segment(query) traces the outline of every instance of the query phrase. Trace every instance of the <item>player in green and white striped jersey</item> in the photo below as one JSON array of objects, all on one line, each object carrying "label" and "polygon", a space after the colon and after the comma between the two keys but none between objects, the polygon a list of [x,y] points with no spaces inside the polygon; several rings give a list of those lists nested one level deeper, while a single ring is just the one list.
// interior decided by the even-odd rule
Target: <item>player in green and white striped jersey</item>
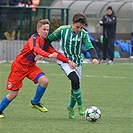
[{"label": "player in green and white striped jersey", "polygon": [[82,45],[84,45],[91,55],[92,61],[94,65],[96,65],[100,62],[97,59],[96,53],[92,44],[88,36],[87,32],[83,29],[85,24],[86,24],[87,20],[85,16],[79,13],[77,13],[73,16],[72,25],[61,26],[54,31],[53,33],[48,36],[48,40],[50,44],[53,40],[54,41],[60,40],[60,46],[59,51],[61,54],[66,56],[67,58],[77,64],[75,69],[70,67],[69,64],[58,60],[57,62],[62,69],[70,80],[71,80],[71,95],[70,102],[67,108],[68,108],[69,113],[69,117],[72,119],[76,118],[76,116],[74,112],[74,107],[77,101],[79,113],[80,115],[84,115],[85,114],[85,110],[84,110],[82,98],[81,93],[80,82],[81,76],[82,60],[81,53]]}]

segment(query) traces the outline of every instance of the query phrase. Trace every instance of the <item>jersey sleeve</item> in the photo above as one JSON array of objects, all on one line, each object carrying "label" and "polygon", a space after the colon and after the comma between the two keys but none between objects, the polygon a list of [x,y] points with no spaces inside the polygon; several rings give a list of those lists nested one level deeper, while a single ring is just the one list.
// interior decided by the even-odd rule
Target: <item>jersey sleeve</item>
[{"label": "jersey sleeve", "polygon": [[35,46],[39,47],[39,38],[37,34],[34,34],[29,38],[28,43],[29,46],[31,51]]},{"label": "jersey sleeve", "polygon": [[34,50],[35,53],[45,57],[47,57],[51,54],[49,53],[44,51],[40,48],[36,46],[35,45]]},{"label": "jersey sleeve", "polygon": [[67,63],[68,62],[68,58],[67,58],[60,53],[58,53],[58,55],[57,59]]},{"label": "jersey sleeve", "polygon": [[53,45],[50,45],[47,49],[46,51],[49,53],[51,53],[51,54],[55,52],[58,53],[57,59],[67,63],[68,62],[68,58],[67,58],[57,51],[51,46]]},{"label": "jersey sleeve", "polygon": [[60,40],[61,36],[61,26],[58,28],[52,33],[48,36],[48,39],[52,40],[50,41],[55,41]]},{"label": "jersey sleeve", "polygon": [[83,44],[86,48],[88,50],[92,48],[94,48],[87,33],[86,31],[84,34],[83,40]]}]

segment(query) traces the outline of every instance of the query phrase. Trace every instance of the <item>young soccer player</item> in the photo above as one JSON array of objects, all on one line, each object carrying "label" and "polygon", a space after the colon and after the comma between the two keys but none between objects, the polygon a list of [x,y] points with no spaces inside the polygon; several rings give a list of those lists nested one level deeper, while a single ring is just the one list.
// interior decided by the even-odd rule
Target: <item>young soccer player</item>
[{"label": "young soccer player", "polygon": [[74,112],[74,107],[77,101],[79,113],[80,115],[84,115],[85,114],[85,110],[84,110],[82,98],[81,93],[80,81],[81,77],[82,61],[81,52],[82,44],[84,45],[91,55],[92,61],[94,65],[96,65],[100,62],[96,59],[96,53],[92,44],[88,36],[87,32],[83,29],[85,24],[87,23],[87,20],[85,16],[79,13],[77,13],[73,16],[72,25],[61,26],[54,31],[53,33],[48,36],[49,42],[50,43],[53,41],[60,40],[60,47],[59,51],[60,53],[68,58],[75,63],[77,64],[76,69],[72,69],[67,63],[58,60],[57,62],[62,69],[66,74],[67,76],[71,81],[71,91],[70,102],[67,108],[68,108],[69,114],[69,118],[73,119],[77,117],[76,116]]},{"label": "young soccer player", "polygon": [[49,110],[48,109],[44,107],[44,105],[40,103],[40,101],[45,92],[48,85],[48,79],[41,69],[36,66],[35,56],[39,55],[50,58],[56,58],[60,60],[69,64],[71,68],[75,68],[76,64],[55,50],[51,45],[47,47],[45,51],[41,49],[44,47],[44,46],[47,39],[49,28],[49,20],[45,19],[44,20],[40,20],[37,24],[37,34],[34,34],[32,35],[24,46],[23,50],[18,55],[15,60],[12,64],[11,69],[11,71],[8,77],[6,89],[10,91],[8,95],[4,96],[0,104],[0,118],[4,118],[4,114],[3,112],[5,109],[13,99],[17,97],[19,90],[22,86],[23,85],[22,82],[24,79],[26,77],[31,80],[36,84],[37,83],[39,83],[38,87],[37,87],[35,96],[34,97],[31,101],[31,107],[39,110],[42,112],[46,112]]}]

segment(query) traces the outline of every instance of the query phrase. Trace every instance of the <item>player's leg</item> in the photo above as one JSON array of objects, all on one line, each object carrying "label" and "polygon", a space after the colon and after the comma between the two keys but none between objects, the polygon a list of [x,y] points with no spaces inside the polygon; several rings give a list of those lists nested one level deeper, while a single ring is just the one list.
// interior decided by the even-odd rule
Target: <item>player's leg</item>
[{"label": "player's leg", "polygon": [[76,103],[76,99],[74,94],[73,91],[74,90],[71,90],[70,97],[70,102],[68,106],[67,107],[67,108],[69,112],[69,118],[73,119],[77,117],[76,116],[74,112],[74,107]]},{"label": "player's leg", "polygon": [[70,104],[69,104],[71,108],[74,108],[75,104],[76,104],[76,100],[75,96],[73,92],[73,90],[71,90],[70,97]]},{"label": "player's leg", "polygon": [[71,72],[68,76],[68,77],[71,81],[73,94],[74,95],[78,105],[79,114],[82,115],[86,114],[85,113],[85,110],[84,110],[82,98],[80,86],[80,81],[78,80],[80,80],[76,72]]},{"label": "player's leg", "polygon": [[23,73],[21,67],[17,65],[15,61],[12,65],[10,74],[9,74],[7,82],[6,89],[10,91],[10,93],[8,95],[4,96],[0,104],[0,118],[3,118],[4,117],[3,112],[9,105],[11,101],[17,97],[19,89],[20,88],[22,87],[22,80],[23,80],[25,76],[25,75],[21,73]]},{"label": "player's leg", "polygon": [[35,65],[35,66],[32,67],[29,71],[27,75],[27,79],[28,78],[34,82],[35,83],[39,83],[38,87],[36,88],[36,92],[33,99],[32,98],[30,106],[33,108],[40,110],[42,112],[47,112],[48,110],[48,108],[47,110],[41,102],[40,104],[40,101],[44,94],[48,85],[48,79],[44,73],[43,74],[42,70]]},{"label": "player's leg", "polygon": [[71,90],[72,90],[71,92],[70,99],[70,103],[67,108],[68,108],[69,112],[69,117],[72,119],[76,118],[76,116],[74,112],[74,107],[77,101],[79,112],[79,114],[84,114],[85,111],[84,111],[82,99],[81,95],[80,82],[81,71],[81,67],[77,68],[76,67],[76,72],[75,69],[71,69],[69,65],[70,64],[64,63],[62,63],[60,64],[59,65],[71,81],[71,87],[72,85]]},{"label": "player's leg", "polygon": [[32,101],[31,102],[31,107],[34,108],[35,108],[41,111],[42,112],[47,112],[48,111],[47,107],[46,109],[42,103],[40,103],[40,101],[46,90],[48,84],[48,80],[46,76],[44,75],[40,77],[39,76],[38,82],[39,84],[36,90],[36,91],[35,95]]},{"label": "player's leg", "polygon": [[[74,112],[74,107],[76,103],[76,99],[72,89],[71,88],[70,98],[70,102],[68,106],[67,107],[67,108],[69,112],[69,118],[73,119],[77,117],[76,116]],[[64,72],[67,76],[68,76],[70,72],[74,72],[75,70],[76,69],[71,69],[68,63],[64,63],[60,61],[59,60],[58,64],[60,67]]]},{"label": "player's leg", "polygon": [[10,91],[10,93],[8,95],[4,96],[0,104],[0,118],[4,118],[4,116],[3,112],[9,105],[12,100],[16,98],[18,94],[18,90],[16,91]]}]

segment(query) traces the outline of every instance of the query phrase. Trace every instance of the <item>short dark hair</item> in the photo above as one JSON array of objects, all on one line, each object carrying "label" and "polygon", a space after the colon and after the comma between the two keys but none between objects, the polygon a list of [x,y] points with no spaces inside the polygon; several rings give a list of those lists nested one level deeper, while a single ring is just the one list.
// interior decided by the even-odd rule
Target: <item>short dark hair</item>
[{"label": "short dark hair", "polygon": [[84,25],[87,23],[87,19],[86,18],[83,14],[79,13],[76,13],[73,17],[73,21],[72,19],[73,23],[80,23]]},{"label": "short dark hair", "polygon": [[113,12],[113,10],[112,6],[108,6],[107,9],[108,10],[112,10]]}]

